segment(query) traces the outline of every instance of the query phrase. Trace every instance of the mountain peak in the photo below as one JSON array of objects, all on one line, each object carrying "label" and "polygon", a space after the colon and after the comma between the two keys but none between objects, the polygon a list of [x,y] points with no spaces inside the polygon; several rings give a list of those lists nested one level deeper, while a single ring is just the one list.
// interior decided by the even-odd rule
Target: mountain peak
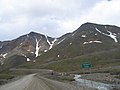
[{"label": "mountain peak", "polygon": [[88,22],[83,24],[76,30],[78,31],[82,31],[88,29],[86,30],[91,29],[92,29],[99,25],[100,24],[97,24]]},{"label": "mountain peak", "polygon": [[98,26],[104,26],[115,27],[119,27],[115,25],[104,24],[100,24],[89,22],[87,22],[83,24],[79,27],[86,26],[95,26],[93,27]]},{"label": "mountain peak", "polygon": [[85,26],[90,27],[94,27],[102,24],[90,23],[92,22],[87,22],[83,24],[79,27],[87,27]]},{"label": "mountain peak", "polygon": [[29,33],[29,35],[39,34],[37,33],[32,31],[32,32]]},{"label": "mountain peak", "polygon": [[87,22],[83,24],[77,29],[77,31],[90,30],[95,30],[95,28],[98,28],[102,30],[103,31],[105,31],[112,28],[119,28],[119,27],[114,25],[110,25],[106,24],[107,25],[93,23],[89,22]]}]

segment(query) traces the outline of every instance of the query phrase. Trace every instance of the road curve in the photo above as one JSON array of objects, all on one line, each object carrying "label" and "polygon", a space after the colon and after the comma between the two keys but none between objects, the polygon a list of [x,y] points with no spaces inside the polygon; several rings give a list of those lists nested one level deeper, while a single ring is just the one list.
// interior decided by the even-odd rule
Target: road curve
[{"label": "road curve", "polygon": [[[29,75],[28,75],[18,80],[7,84],[0,87],[0,90],[82,90],[82,88],[73,86],[74,85],[69,84],[56,81],[45,78],[42,77],[36,74],[31,74]],[[87,89],[85,90],[89,90],[91,89]]]}]

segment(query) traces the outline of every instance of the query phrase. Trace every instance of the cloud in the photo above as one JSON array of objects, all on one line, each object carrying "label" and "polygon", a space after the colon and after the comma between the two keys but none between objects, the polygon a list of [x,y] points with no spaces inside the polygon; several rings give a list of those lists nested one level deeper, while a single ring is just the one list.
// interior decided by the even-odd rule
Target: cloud
[{"label": "cloud", "polygon": [[119,19],[120,13],[120,9],[119,11],[120,7],[120,1],[118,0],[114,0],[110,2],[104,0],[102,1],[101,2],[96,4],[96,6],[91,9],[86,15],[81,16],[81,21],[83,22],[87,21],[85,22],[92,22],[104,24],[111,24],[120,25],[120,23],[118,19]]},{"label": "cloud", "polygon": [[[90,22],[107,24],[111,24],[120,25],[120,19],[119,21],[120,11],[119,12],[120,5],[120,0],[110,0],[112,1],[104,0],[0,0],[0,40],[4,40],[11,39],[15,38],[23,34],[28,33],[31,31],[35,31],[41,33],[46,34],[50,36],[57,37],[68,32],[71,32],[75,30],[82,24],[86,22]],[[11,33],[12,31],[12,35]]]}]

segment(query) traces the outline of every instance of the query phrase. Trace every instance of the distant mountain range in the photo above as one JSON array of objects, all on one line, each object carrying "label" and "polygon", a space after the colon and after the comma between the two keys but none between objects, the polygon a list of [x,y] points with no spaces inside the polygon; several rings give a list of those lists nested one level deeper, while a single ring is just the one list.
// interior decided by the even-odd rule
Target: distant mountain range
[{"label": "distant mountain range", "polygon": [[53,38],[46,35],[38,34],[40,33],[31,32],[28,34],[19,37],[19,38],[9,41],[0,41],[0,65],[2,71],[2,69],[13,68],[20,68],[18,67],[27,68],[45,68],[52,69],[58,71],[74,71],[79,70],[81,62],[82,63],[88,63],[88,62],[93,64],[93,68],[97,68],[113,66],[119,66],[120,64],[120,27],[115,26],[111,25],[102,25],[91,23],[86,23],[82,25],[78,28],[78,29],[71,33],[68,33],[58,38]]}]

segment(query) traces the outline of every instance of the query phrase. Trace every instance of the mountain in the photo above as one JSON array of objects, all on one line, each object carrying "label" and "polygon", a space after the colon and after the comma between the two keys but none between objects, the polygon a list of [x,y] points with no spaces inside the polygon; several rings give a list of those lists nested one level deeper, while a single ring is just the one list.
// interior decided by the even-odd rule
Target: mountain
[{"label": "mountain", "polygon": [[[27,52],[31,53],[35,52],[37,58],[38,54],[37,56],[37,49],[41,49],[39,50],[42,51],[47,50],[52,48],[52,41],[55,39],[44,35],[33,32],[28,33],[30,34],[24,35],[18,38],[11,41],[7,41],[3,42],[0,43],[1,48],[0,50],[0,54],[4,54],[7,53],[7,54],[12,51],[14,52],[14,50],[16,54],[16,52],[19,53],[23,52],[26,53],[24,52],[29,53]],[[48,42],[50,43],[47,43]]]},{"label": "mountain", "polygon": [[112,66],[119,66],[120,64],[120,27],[115,26],[111,25],[103,25],[91,23],[86,23],[81,25],[78,29],[71,33],[68,33],[58,38],[54,38],[44,35],[33,32],[29,33],[11,41],[8,41],[0,42],[0,50],[1,66],[3,67],[9,64],[7,63],[13,63],[8,66],[9,67],[16,67],[37,68],[45,68],[52,69],[58,71],[72,71],[79,70],[80,68],[80,64],[83,63],[92,63],[94,69],[97,68]]},{"label": "mountain", "polygon": [[[46,52],[51,49],[52,49],[54,43],[57,39],[44,35],[33,32],[30,32],[30,33],[19,37],[16,39],[10,41],[6,41],[0,42],[0,59],[1,65],[6,64],[3,62],[8,62],[10,61],[6,59],[8,59],[13,60],[9,58],[11,58],[12,57],[19,56],[18,60],[20,57],[25,58],[26,58],[24,62],[25,63],[26,61],[30,61],[35,58],[39,56],[44,52]],[[13,59],[15,60],[17,60],[17,58],[17,57]]]}]

